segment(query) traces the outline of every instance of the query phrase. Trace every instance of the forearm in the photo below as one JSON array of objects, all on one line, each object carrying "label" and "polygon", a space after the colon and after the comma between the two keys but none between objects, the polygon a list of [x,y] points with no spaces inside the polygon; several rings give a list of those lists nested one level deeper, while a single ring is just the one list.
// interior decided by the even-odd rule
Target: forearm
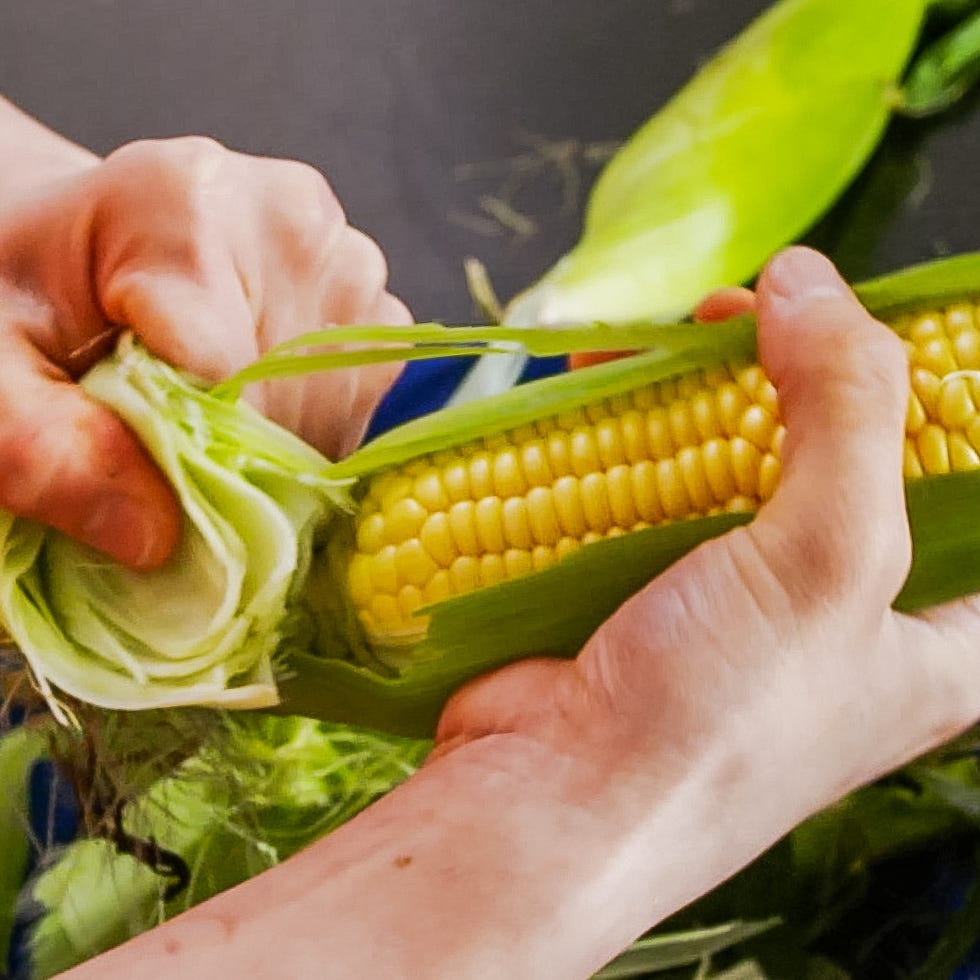
[{"label": "forearm", "polygon": [[726,780],[730,759],[692,764],[679,780],[652,793],[649,780],[584,764],[581,758],[556,758],[520,736],[506,735],[478,741],[440,760],[339,831],[283,865],[68,975],[73,980],[146,980],[185,974],[208,980],[261,978],[274,975],[416,978],[525,977],[586,978],[645,929],[687,903],[771,841],[747,835],[719,811],[749,788],[746,782]]},{"label": "forearm", "polygon": [[98,158],[92,153],[52,131],[24,113],[8,101],[0,97],[0,208],[31,192],[36,186],[68,176],[96,162]]}]

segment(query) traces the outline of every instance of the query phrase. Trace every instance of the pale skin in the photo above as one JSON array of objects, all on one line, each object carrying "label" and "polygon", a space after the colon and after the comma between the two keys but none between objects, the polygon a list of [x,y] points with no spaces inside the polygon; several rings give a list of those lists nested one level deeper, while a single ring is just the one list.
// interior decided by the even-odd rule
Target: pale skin
[{"label": "pale skin", "polygon": [[[122,324],[133,330],[152,351],[208,380],[222,379],[282,340],[335,323],[409,323],[408,310],[386,290],[387,268],[377,244],[350,225],[324,177],[304,163],[245,156],[201,138],[132,143],[102,160],[49,131],[0,98],[0,447],[0,507],[49,523],[135,568],[157,567],[173,553],[179,531],[179,511],[171,490],[127,428],[80,392],[73,380],[110,349]],[[287,384],[269,383],[249,395],[273,419],[293,429],[333,457],[356,446],[379,399],[397,374],[398,366],[386,365]]]},{"label": "pale skin", "polygon": [[[825,258],[797,248],[777,257],[762,275],[755,300],[743,292],[715,296],[701,312],[713,320],[756,304],[762,362],[777,387],[788,430],[781,486],[753,523],[698,548],[630,600],[599,629],[576,660],[522,662],[472,684],[450,701],[440,724],[435,755],[423,771],[334,834],[281,865],[65,976],[73,980],[172,977],[587,977],[639,934],[739,869],[810,813],[969,726],[980,714],[980,603],[972,598],[911,617],[889,608],[908,570],[909,542],[900,472],[908,381],[904,351],[894,335],[867,315]],[[41,397],[40,355],[70,349],[52,270],[70,259],[59,216],[85,210],[91,193],[102,193],[106,212],[123,200],[123,221],[102,225],[101,248],[131,256],[135,279],[160,234],[160,256],[200,255],[193,237],[176,250],[173,228],[135,207],[122,178],[100,191],[90,175],[106,164],[91,163],[72,191],[39,192],[30,204],[44,220],[29,225],[12,210],[0,223],[0,268],[10,229],[36,243],[33,270],[31,302],[54,311],[39,334],[13,323],[17,368],[0,372],[0,401]],[[211,334],[186,306],[187,317],[151,316],[148,334],[159,353],[180,361],[203,349],[203,369],[219,374],[234,367],[218,355],[256,349],[256,317],[227,320],[223,333]],[[165,309],[171,294],[210,297],[220,279],[166,265],[152,301],[119,305],[120,313]],[[39,460],[16,461],[28,478],[40,467],[32,515],[43,517],[54,484]],[[27,420],[17,414],[0,435],[0,472]],[[364,422],[335,413],[338,445],[359,437]],[[221,220],[191,230],[213,228],[216,254],[229,253]],[[54,335],[61,347],[31,346]],[[259,181],[236,198],[262,193]],[[95,479],[92,498],[108,491]],[[75,394],[60,376],[64,399]]]}]

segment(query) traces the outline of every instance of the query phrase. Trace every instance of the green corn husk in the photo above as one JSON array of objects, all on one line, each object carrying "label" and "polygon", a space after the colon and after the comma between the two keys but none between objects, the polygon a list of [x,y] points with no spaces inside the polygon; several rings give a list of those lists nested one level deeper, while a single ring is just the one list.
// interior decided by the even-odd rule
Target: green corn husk
[{"label": "green corn husk", "polygon": [[684,314],[711,289],[749,279],[774,250],[798,236],[833,202],[871,154],[896,104],[900,77],[914,47],[927,6],[923,0],[785,0],[774,5],[701,70],[694,79],[632,137],[601,174],[591,194],[579,244],[505,311],[505,322],[529,325],[598,319],[621,321],[646,316],[669,318]]},{"label": "green corn husk", "polygon": [[[54,853],[44,855],[40,870],[23,888],[18,920],[25,933],[24,974],[34,980],[43,980],[105,951],[281,861],[343,823],[414,772],[430,748],[427,742],[401,740],[303,719],[236,714],[222,716],[197,751],[166,776],[156,779],[133,797],[122,811],[124,828],[135,845],[145,849],[142,861],[102,838],[81,839]],[[170,860],[167,874],[154,869],[147,857],[153,847]],[[181,863],[187,880],[175,880],[171,871]]]},{"label": "green corn husk", "polygon": [[113,358],[98,365],[83,380],[85,390],[121,415],[147,447],[175,489],[185,516],[180,552],[161,570],[142,574],[131,572],[67,537],[0,511],[0,620],[17,642],[38,688],[59,720],[71,718],[63,694],[109,708],[144,709],[190,704],[259,707],[276,703],[273,658],[304,625],[295,610],[296,592],[308,569],[313,533],[335,509],[347,506],[342,482],[326,477],[327,462],[306,444],[273,425],[242,402],[233,406],[216,399],[125,337]]},{"label": "green corn husk", "polygon": [[[958,27],[947,45],[957,55],[955,71],[948,54],[931,50],[914,64],[910,93],[902,91],[902,74],[914,51],[931,4],[924,0],[783,0],[769,8],[701,68],[688,84],[634,133],[603,169],[589,195],[580,240],[535,283],[515,297],[502,312],[503,322],[523,327],[598,320],[619,323],[641,318],[668,320],[684,316],[713,288],[749,281],[772,252],[798,238],[822,216],[869,160],[895,110],[924,115],[948,107],[971,86],[971,42]],[[471,370],[453,397],[456,404],[505,390],[516,382],[527,358],[518,352],[505,359],[482,360]]]},{"label": "green corn husk", "polygon": [[[730,514],[665,524],[592,544],[545,570],[420,609],[430,619],[426,635],[401,656],[402,667],[392,675],[358,662],[342,607],[338,612],[336,586],[326,561],[316,561],[306,596],[319,617],[318,653],[300,653],[291,660],[294,676],[282,682],[281,694],[291,709],[405,733],[431,732],[445,699],[466,680],[497,666],[532,655],[574,656],[592,633],[627,597],[700,543],[752,518]],[[638,356],[528,385],[485,402],[446,410],[401,427],[367,445],[336,468],[338,474],[358,480],[408,460],[646,384],[754,353],[754,320],[746,317],[721,325],[664,328],[662,347]],[[895,605],[909,611],[980,590],[980,473],[968,472],[907,481],[907,500],[914,547],[912,571]],[[970,255],[917,267],[861,286],[858,294],[872,312],[885,319],[916,308],[929,309],[980,294],[980,255]]]},{"label": "green corn husk", "polygon": [[15,908],[27,868],[32,845],[29,829],[29,808],[28,791],[30,772],[34,764],[45,755],[46,741],[42,734],[32,729],[23,727],[0,734],[0,968],[7,962],[15,918]]},{"label": "green corn husk", "polygon": [[[532,654],[574,655],[602,621],[630,595],[694,546],[751,518],[744,514],[686,520],[595,543],[548,569],[429,606],[429,630],[395,659],[373,655],[350,609],[331,543],[349,535],[359,482],[398,463],[665,378],[754,354],[754,320],[745,317],[720,325],[679,324],[520,330],[530,348],[570,350],[606,345],[614,333],[647,353],[526,386],[480,404],[460,406],[410,423],[368,444],[342,463],[330,464],[309,450],[294,456],[295,439],[257,418],[234,398],[245,381],[403,355],[391,346],[393,328],[347,328],[336,331],[334,342],[359,348],[322,352],[330,333],[307,337],[315,352],[302,355],[302,342],[290,343],[210,395],[190,385],[196,408],[193,451],[222,463],[235,480],[261,484],[265,509],[284,511],[270,526],[292,528],[285,564],[273,564],[261,548],[245,555],[254,568],[236,570],[240,581],[265,582],[263,567],[287,568],[278,600],[248,620],[247,635],[259,644],[268,665],[278,664],[278,685],[270,677],[263,698],[281,698],[283,711],[411,735],[430,735],[444,701],[460,684],[484,671]],[[73,657],[79,675],[92,677],[84,693],[73,687],[66,693],[111,708],[137,708],[193,702],[195,675],[189,688],[150,675],[144,682],[92,651],[91,621],[106,619],[99,606],[111,595],[110,617],[127,612],[129,579],[109,562],[90,563],[71,582],[71,593],[59,594],[68,557],[79,553],[59,533],[14,520],[0,539],[0,611],[36,674],[57,685],[62,662]],[[980,590],[980,474],[973,472],[909,480],[907,495],[914,542],[914,563],[897,605],[909,610]],[[886,318],[917,307],[929,309],[980,294],[980,255],[969,255],[914,268],[859,287],[860,296],[873,312]],[[226,634],[212,629],[213,616],[194,613],[195,601],[210,609],[210,592],[196,593],[201,570],[182,565],[166,579],[172,602],[158,608],[138,639],[147,663],[155,664],[154,638],[172,628],[184,648],[208,656]],[[181,400],[189,383],[129,346],[98,370],[102,391],[130,390],[146,372]],[[509,343],[518,332],[507,328],[448,329],[425,325],[417,330],[420,357],[447,348],[472,352],[481,344]],[[242,705],[239,658],[222,675],[220,658],[209,685],[196,694],[196,703]],[[185,416],[155,410],[156,441],[150,451],[171,445],[170,428],[187,438]],[[111,403],[137,428],[147,425],[145,404],[116,397]],[[158,595],[158,582],[136,577],[137,598]],[[209,449],[208,432],[243,439],[231,452],[226,440]],[[115,688],[133,691],[129,698],[105,697],[107,673]],[[221,498],[227,514],[234,515],[236,503],[230,494]],[[276,441],[281,435],[286,458],[276,461]],[[34,541],[28,561],[17,542]],[[300,522],[293,515],[297,491],[301,495]],[[235,427],[239,412],[253,428]],[[40,620],[44,629],[36,636],[30,628]],[[402,343],[413,334],[399,327]]]}]

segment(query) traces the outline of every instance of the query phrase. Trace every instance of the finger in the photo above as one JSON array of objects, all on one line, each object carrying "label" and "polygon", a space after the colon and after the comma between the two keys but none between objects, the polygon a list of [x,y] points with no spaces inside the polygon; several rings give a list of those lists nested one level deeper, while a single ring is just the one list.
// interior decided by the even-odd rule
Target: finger
[{"label": "finger", "polygon": [[4,323],[0,338],[0,493],[0,506],[16,515],[46,523],[135,569],[149,569],[163,564],[175,549],[180,534],[180,510],[172,491],[133,433],[113,414],[87,397],[61,370],[52,365],[15,329]]},{"label": "finger", "polygon": [[758,339],[761,362],[776,387],[787,430],[779,489],[753,526],[753,532],[790,583],[807,592],[835,597],[881,595],[890,603],[908,572],[910,548],[903,489],[902,458],[909,381],[907,356],[899,339],[865,311],[829,261],[810,249],[792,248],[775,257],[758,282]]},{"label": "finger", "polygon": [[323,324],[356,324],[367,323],[386,287],[388,276],[387,262],[381,249],[373,239],[358,229],[347,227],[331,249],[329,260],[320,283],[321,293],[325,301],[322,312]]},{"label": "finger", "polygon": [[749,289],[742,287],[727,287],[715,291],[708,295],[695,309],[693,316],[696,321],[706,323],[721,322],[736,316],[751,313],[755,307],[755,294]]},{"label": "finger", "polygon": [[134,268],[117,272],[103,290],[103,305],[108,320],[132,330],[150,351],[170,363],[188,370],[205,381],[218,382],[255,360],[257,353],[256,331],[253,314],[239,279],[231,268],[222,268],[194,278],[175,270]]}]

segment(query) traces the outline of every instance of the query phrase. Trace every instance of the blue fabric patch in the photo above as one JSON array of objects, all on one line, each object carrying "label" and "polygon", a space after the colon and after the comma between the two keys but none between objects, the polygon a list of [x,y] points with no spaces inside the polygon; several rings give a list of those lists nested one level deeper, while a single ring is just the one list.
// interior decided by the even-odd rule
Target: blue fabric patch
[{"label": "blue fabric patch", "polygon": [[[439,360],[409,362],[398,380],[380,404],[369,429],[367,438],[373,438],[398,425],[442,408],[456,389],[473,363],[470,358],[448,358]],[[531,358],[520,380],[526,381],[561,373],[565,367],[564,357]]]}]

